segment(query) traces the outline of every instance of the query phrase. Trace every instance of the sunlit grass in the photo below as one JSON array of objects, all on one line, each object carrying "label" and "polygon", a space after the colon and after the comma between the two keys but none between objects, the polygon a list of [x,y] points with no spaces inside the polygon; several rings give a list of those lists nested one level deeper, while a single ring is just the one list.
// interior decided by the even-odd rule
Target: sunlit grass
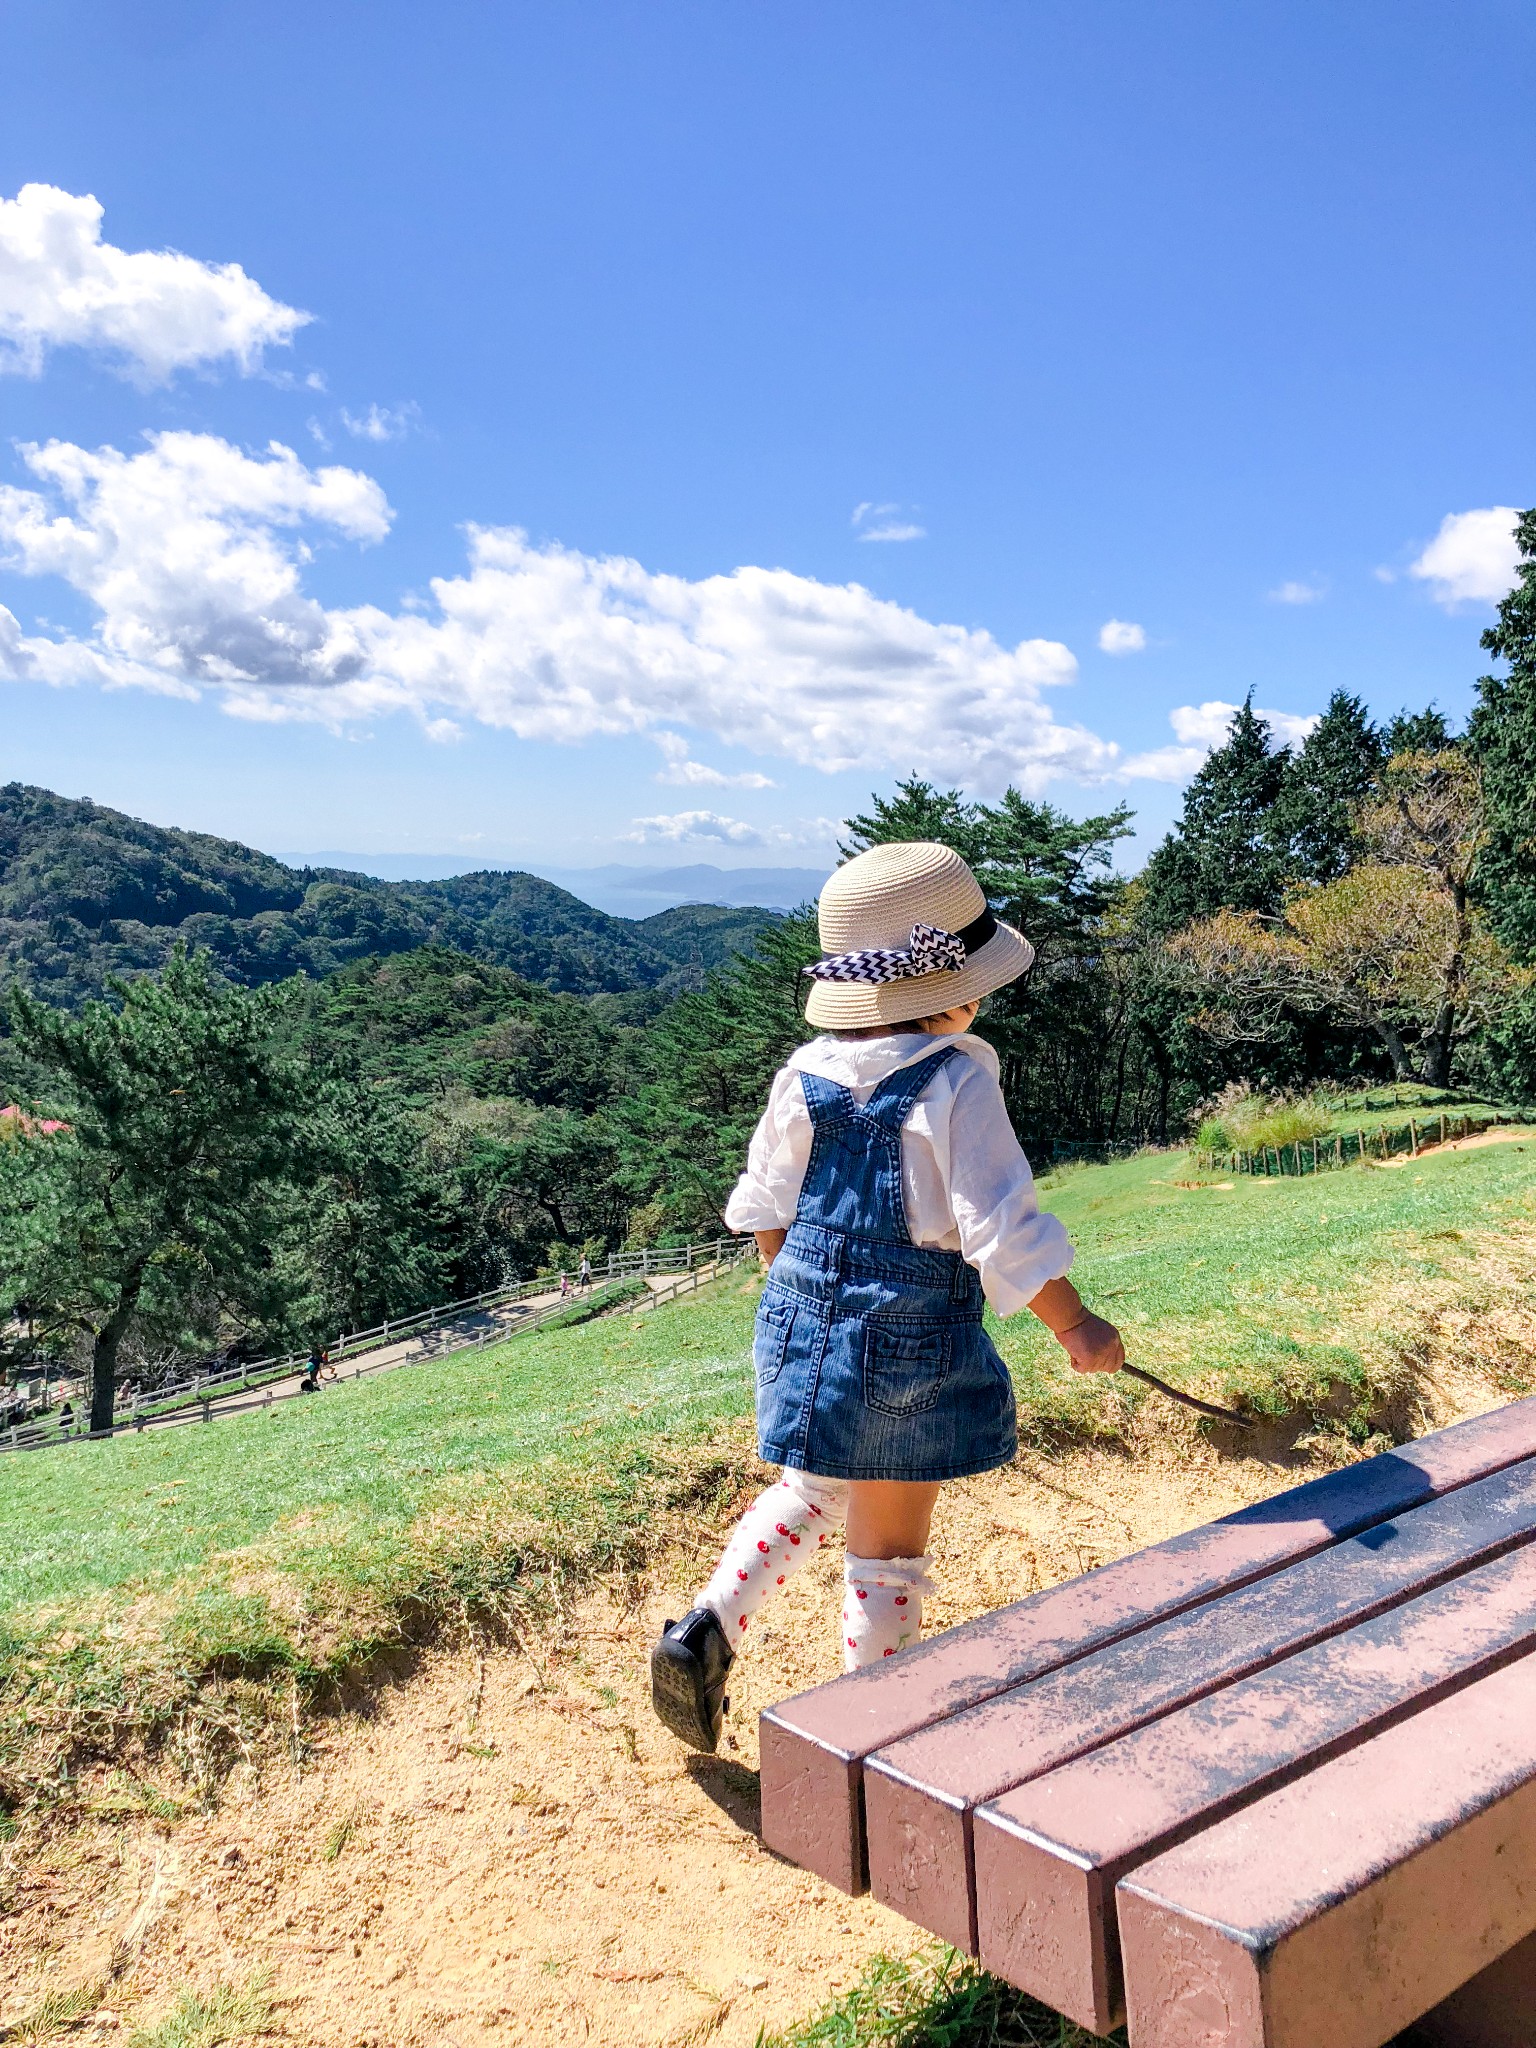
[{"label": "sunlit grass", "polygon": [[[856,1985],[784,2031],[757,2035],[757,2048],[928,2048],[1093,2048],[1103,2038],[1089,2034],[1022,1993],[1017,1992],[947,1948],[930,1946],[903,1956],[877,1955],[866,1965]],[[1109,2040],[1123,2046],[1125,2035],[1119,2030]]]}]

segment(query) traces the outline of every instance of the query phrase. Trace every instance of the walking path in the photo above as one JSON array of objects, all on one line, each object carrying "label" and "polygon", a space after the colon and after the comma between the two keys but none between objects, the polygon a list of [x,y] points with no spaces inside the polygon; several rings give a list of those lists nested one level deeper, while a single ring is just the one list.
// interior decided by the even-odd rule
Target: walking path
[{"label": "walking path", "polygon": [[[321,1391],[429,1359],[443,1357],[515,1334],[540,1312],[561,1303],[558,1289],[501,1306],[475,1310],[400,1340],[368,1351],[352,1368],[340,1367],[335,1381],[321,1380]],[[142,1426],[160,1428],[190,1424],[269,1408],[276,1402],[302,1397],[299,1381],[307,1374],[307,1365],[280,1381],[187,1405],[157,1417],[146,1417]],[[567,1300],[572,1307],[585,1298],[574,1293]]]}]

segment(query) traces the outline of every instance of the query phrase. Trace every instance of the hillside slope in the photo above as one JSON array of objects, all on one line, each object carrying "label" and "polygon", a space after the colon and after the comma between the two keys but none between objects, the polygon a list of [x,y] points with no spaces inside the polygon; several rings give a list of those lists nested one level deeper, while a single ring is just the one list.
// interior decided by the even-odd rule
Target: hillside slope
[{"label": "hillside slope", "polygon": [[106,976],[155,968],[179,938],[209,948],[231,978],[254,986],[303,971],[317,978],[367,956],[397,954],[428,944],[453,949],[555,990],[581,995],[690,986],[721,951],[724,934],[744,944],[771,914],[695,906],[640,923],[607,915],[543,879],[515,871],[471,874],[440,882],[390,883],[339,870],[295,869],[234,840],[153,825],[102,806],[15,782],[0,788],[0,980],[16,978],[54,1001],[71,1004],[99,991]]}]

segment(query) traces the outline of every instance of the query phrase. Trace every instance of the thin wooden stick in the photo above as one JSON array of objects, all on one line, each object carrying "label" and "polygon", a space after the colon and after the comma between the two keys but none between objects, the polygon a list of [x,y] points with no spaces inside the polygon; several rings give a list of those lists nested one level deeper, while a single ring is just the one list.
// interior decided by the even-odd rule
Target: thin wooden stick
[{"label": "thin wooden stick", "polygon": [[1120,1370],[1177,1402],[1213,1418],[1219,1419],[1245,1429],[1254,1428],[1254,1418],[1203,1400],[1167,1383],[1148,1371],[1127,1363]]}]

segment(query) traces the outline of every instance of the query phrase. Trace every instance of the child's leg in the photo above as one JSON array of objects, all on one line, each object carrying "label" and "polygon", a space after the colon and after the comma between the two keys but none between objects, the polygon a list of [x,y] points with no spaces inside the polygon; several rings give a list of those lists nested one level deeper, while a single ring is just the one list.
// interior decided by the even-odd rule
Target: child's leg
[{"label": "child's leg", "polygon": [[843,1617],[844,1665],[850,1670],[876,1662],[919,1640],[923,1595],[934,1590],[926,1573],[932,1558],[925,1551],[939,1485],[919,1482],[870,1481],[850,1483],[849,1493]]},{"label": "child's leg", "polygon": [[710,1609],[720,1621],[733,1651],[738,1648],[751,1617],[843,1525],[849,1484],[786,1468],[780,1480],[761,1494],[740,1519],[716,1571],[693,1605]]}]

